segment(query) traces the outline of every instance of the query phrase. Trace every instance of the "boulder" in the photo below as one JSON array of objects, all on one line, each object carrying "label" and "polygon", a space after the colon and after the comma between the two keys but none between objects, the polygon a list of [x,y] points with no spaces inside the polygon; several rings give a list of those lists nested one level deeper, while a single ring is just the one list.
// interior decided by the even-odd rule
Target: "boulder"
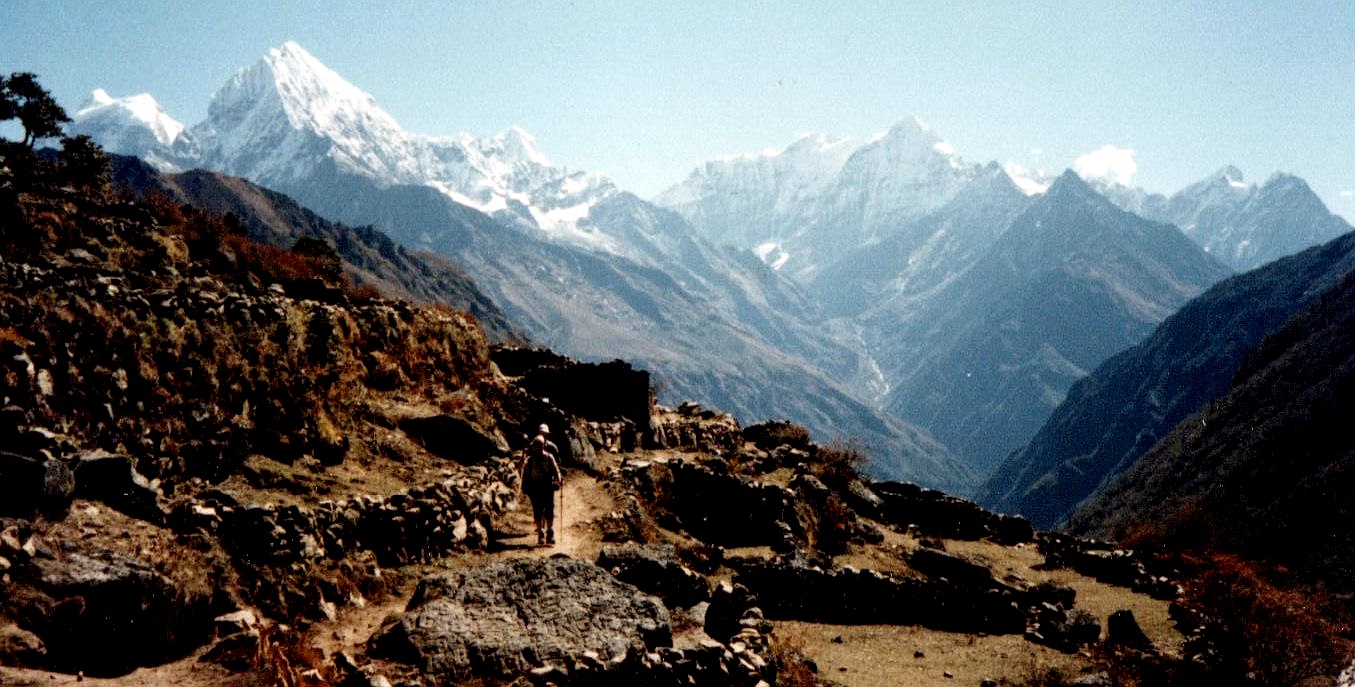
[{"label": "boulder", "polygon": [[101,451],[89,451],[77,457],[74,473],[76,497],[101,502],[127,515],[159,524],[164,523],[165,515],[161,492],[134,468],[132,458]]},{"label": "boulder", "polygon": [[1112,613],[1107,620],[1107,643],[1118,645],[1145,651],[1154,651],[1154,645],[1142,630],[1132,612],[1123,608]]},{"label": "boulder", "polygon": [[914,569],[933,579],[945,579],[954,585],[979,589],[989,589],[999,586],[988,566],[968,560],[958,555],[934,549],[921,547],[908,556],[908,563]]},{"label": "boulder", "polygon": [[610,572],[620,581],[633,585],[642,591],[660,597],[671,607],[687,608],[709,599],[709,591],[705,579],[680,563],[674,546],[668,545],[627,543],[620,545],[604,545],[597,560],[598,566]]},{"label": "boulder", "polygon": [[15,594],[15,617],[42,640],[47,650],[46,665],[55,670],[103,677],[122,675],[140,666],[157,665],[187,653],[210,638],[211,628],[210,598],[186,592],[144,562],[110,552],[88,551],[67,551],[55,558],[33,558],[36,578],[22,585],[25,591]]},{"label": "boulder", "polygon": [[0,516],[30,519],[39,514],[52,519],[62,519],[69,511],[75,488],[74,477],[69,468],[59,460],[40,458],[0,451]]},{"label": "boulder", "polygon": [[37,667],[41,666],[46,653],[45,645],[37,636],[11,623],[0,622],[0,666]]},{"label": "boulder", "polygon": [[739,621],[752,610],[756,608],[755,599],[749,590],[741,584],[732,584],[722,581],[712,593],[710,602],[705,614],[703,629],[709,637],[725,643],[740,632],[742,628]]},{"label": "boulder", "polygon": [[466,465],[478,464],[488,457],[508,453],[509,447],[501,437],[489,434],[464,418],[450,415],[432,415],[434,416],[409,418],[399,421],[400,429],[435,455]]},{"label": "boulder", "polygon": [[672,643],[668,611],[659,600],[621,582],[593,564],[564,557],[545,559],[514,558],[466,570],[444,573],[422,579],[404,614],[390,620],[372,640],[372,654],[417,665],[426,672],[453,681],[476,677],[505,679],[545,665],[570,665],[587,652],[593,652],[603,661],[616,661]]}]

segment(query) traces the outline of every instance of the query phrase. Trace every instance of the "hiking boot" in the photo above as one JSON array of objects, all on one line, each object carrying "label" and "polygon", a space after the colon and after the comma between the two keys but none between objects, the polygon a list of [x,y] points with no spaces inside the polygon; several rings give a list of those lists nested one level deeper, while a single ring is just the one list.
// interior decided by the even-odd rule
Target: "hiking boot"
[{"label": "hiking boot", "polygon": [[547,530],[546,543],[549,545],[553,545],[556,543],[555,539],[554,530]]},{"label": "hiking boot", "polygon": [[537,545],[540,546],[546,544],[546,539],[542,532],[538,531],[536,534],[537,538]]}]

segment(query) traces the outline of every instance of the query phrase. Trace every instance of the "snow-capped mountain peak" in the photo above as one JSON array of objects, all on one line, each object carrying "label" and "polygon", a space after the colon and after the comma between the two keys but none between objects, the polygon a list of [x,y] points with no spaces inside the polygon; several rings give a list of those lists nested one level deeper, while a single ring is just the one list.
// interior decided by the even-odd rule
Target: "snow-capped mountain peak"
[{"label": "snow-capped mountain peak", "polygon": [[376,104],[373,96],[352,84],[292,40],[287,42],[233,75],[213,94],[206,119],[187,130],[164,113],[149,95],[116,100],[99,90],[77,115],[75,129],[87,132],[111,151],[140,156],[165,169],[199,167],[232,174],[308,199],[318,179],[351,176],[367,178],[381,186],[412,185],[432,187],[456,201],[530,229],[538,229],[557,240],[617,253],[619,244],[590,227],[590,213],[599,201],[619,191],[604,176],[570,171],[552,165],[529,132],[516,125],[494,136],[479,139],[465,132],[441,138],[410,133]]},{"label": "snow-capped mountain peak", "polygon": [[1031,170],[1019,164],[1009,161],[1002,166],[1003,170],[1018,189],[1028,196],[1038,195],[1046,192],[1054,179],[1041,170]]},{"label": "snow-capped mountain peak", "polygon": [[295,42],[288,41],[279,48],[273,49],[253,69],[267,68],[271,73],[276,88],[291,116],[299,120],[309,115],[317,121],[352,115],[355,111],[374,110],[389,119],[376,105],[373,97],[350,83],[326,66]]},{"label": "snow-capped mountain peak", "polygon": [[552,166],[548,158],[539,150],[534,136],[520,127],[515,125],[501,133],[483,141],[478,144],[479,148],[487,155],[499,157],[511,163],[528,163],[545,167]]},{"label": "snow-capped mountain peak", "polygon": [[661,193],[654,201],[682,214],[711,239],[753,250],[769,265],[807,277],[850,248],[875,241],[905,222],[941,207],[974,177],[975,167],[964,162],[951,145],[915,117],[908,117],[863,143],[813,134],[803,135],[783,149],[713,159],[696,168],[685,181]]},{"label": "snow-capped mountain peak", "polygon": [[175,169],[173,149],[187,149],[191,147],[183,125],[168,114],[151,95],[144,93],[116,99],[103,89],[94,89],[87,101],[73,114],[70,133],[89,135],[111,152],[142,157],[162,169]]},{"label": "snow-capped mountain peak", "polygon": [[148,93],[144,93],[117,99],[113,98],[103,88],[97,88],[92,92],[89,100],[75,113],[75,118],[86,120],[106,115],[116,116],[131,122],[144,125],[160,144],[168,146],[184,132],[184,126],[166,113],[162,106]]},{"label": "snow-capped mountain peak", "polygon": [[324,156],[344,171],[376,179],[383,183],[417,183],[420,177],[417,159],[409,148],[407,135],[392,117],[378,107],[371,96],[351,84],[292,41],[268,52],[260,61],[238,72],[212,96],[207,120],[192,129],[208,166],[269,184],[290,181],[310,175],[320,161],[307,151],[325,150]]}]

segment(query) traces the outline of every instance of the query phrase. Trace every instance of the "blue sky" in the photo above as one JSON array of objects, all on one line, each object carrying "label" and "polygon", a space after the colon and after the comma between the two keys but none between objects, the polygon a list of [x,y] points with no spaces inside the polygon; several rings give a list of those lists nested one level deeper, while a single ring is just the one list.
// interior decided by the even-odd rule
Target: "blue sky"
[{"label": "blue sky", "polygon": [[1256,182],[1279,170],[1305,177],[1334,211],[1355,219],[1355,2],[703,2],[367,2],[246,0],[224,3],[5,0],[0,6],[0,71],[33,71],[70,111],[98,86],[118,97],[148,91],[187,126],[200,120],[217,85],[286,40],[294,40],[374,98],[407,129],[424,134],[494,134],[516,123],[536,135],[540,147],[556,164],[607,173],[622,186],[646,197],[683,178],[698,163],[720,155],[783,147],[805,131],[863,139],[915,114],[975,163],[996,160],[1059,172],[1082,154],[1110,145],[1134,151],[1134,183],[1157,192],[1171,192],[1231,162]]}]

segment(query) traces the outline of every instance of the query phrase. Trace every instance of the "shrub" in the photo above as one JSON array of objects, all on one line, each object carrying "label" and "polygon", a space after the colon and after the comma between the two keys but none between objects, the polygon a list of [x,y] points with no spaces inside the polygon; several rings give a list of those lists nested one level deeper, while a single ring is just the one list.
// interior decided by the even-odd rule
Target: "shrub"
[{"label": "shrub", "polygon": [[1214,618],[1249,651],[1245,660],[1248,671],[1256,677],[1256,685],[1293,685],[1309,678],[1335,675],[1341,668],[1341,628],[1322,615],[1320,601],[1297,591],[1280,589],[1269,580],[1251,563],[1230,554],[1211,554],[1199,563],[1195,578],[1187,587],[1187,601]]},{"label": "shrub", "polygon": [[814,687],[819,684],[815,669],[805,653],[803,640],[774,633],[769,644],[770,662],[775,671],[775,684],[781,687]]},{"label": "shrub", "polygon": [[815,547],[820,553],[832,556],[845,553],[851,540],[855,521],[855,513],[840,499],[830,494],[826,500],[816,508]]},{"label": "shrub", "polygon": [[841,489],[860,476],[859,468],[866,463],[866,457],[853,443],[841,440],[837,440],[828,446],[818,447],[815,457],[813,473],[827,485],[836,489]]},{"label": "shrub", "polygon": [[743,438],[765,450],[771,450],[783,445],[803,450],[809,450],[811,438],[809,431],[803,427],[786,421],[770,421],[746,427],[743,431]]}]

